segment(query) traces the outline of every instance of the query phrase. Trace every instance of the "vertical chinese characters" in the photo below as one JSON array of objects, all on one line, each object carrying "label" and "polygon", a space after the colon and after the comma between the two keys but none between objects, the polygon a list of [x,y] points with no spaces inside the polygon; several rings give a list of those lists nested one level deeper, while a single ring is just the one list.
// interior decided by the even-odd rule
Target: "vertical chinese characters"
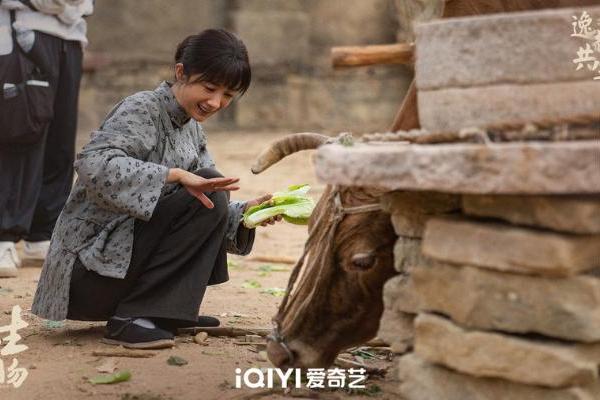
[{"label": "vertical chinese characters", "polygon": [[599,74],[592,79],[596,80],[600,80],[600,61],[597,56],[600,56],[600,29],[594,28],[594,22],[590,15],[585,11],[583,11],[580,17],[573,16],[573,21],[572,23],[573,31],[570,36],[585,40],[586,42],[584,46],[579,46],[579,50],[577,52],[577,58],[573,59],[573,63],[576,64],[576,70],[580,70],[586,67],[591,71],[597,71]]},{"label": "vertical chinese characters", "polygon": [[[0,345],[4,346],[0,349],[0,385],[12,385],[16,388],[20,387],[26,379],[28,375],[27,369],[18,366],[18,360],[13,356],[28,349],[26,345],[17,343],[22,339],[17,330],[27,327],[28,325],[21,317],[21,307],[17,305],[12,307],[11,318],[11,324],[4,326],[0,326]],[[5,360],[12,359],[7,367],[5,364]],[[3,336],[4,333],[9,333],[5,336]]]}]

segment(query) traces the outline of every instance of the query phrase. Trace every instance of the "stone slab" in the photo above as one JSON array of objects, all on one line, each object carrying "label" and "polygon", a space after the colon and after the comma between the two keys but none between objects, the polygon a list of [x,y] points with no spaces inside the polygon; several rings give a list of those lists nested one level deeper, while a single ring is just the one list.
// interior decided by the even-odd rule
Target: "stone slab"
[{"label": "stone slab", "polygon": [[546,228],[561,231],[582,234],[600,234],[600,196],[501,196],[465,195],[462,199],[462,208],[464,213],[475,216],[499,218],[515,224]]},{"label": "stone slab", "polygon": [[568,276],[594,269],[600,266],[600,235],[577,235],[538,230],[493,222],[482,222],[460,218],[445,218],[435,217],[428,221],[422,245],[423,254],[437,260],[458,264],[468,264],[497,270],[528,274],[536,274],[552,276]]},{"label": "stone slab", "polygon": [[476,127],[485,128],[499,127],[508,124],[521,124],[550,121],[562,122],[583,116],[596,116],[596,120],[600,119],[599,112],[600,94],[595,81],[590,78],[576,81],[515,85],[516,84],[503,84],[463,88],[449,88],[434,90],[419,90],[418,97],[419,120],[422,128],[432,132],[457,132],[464,128]]},{"label": "stone slab", "polygon": [[539,333],[548,337],[590,343],[600,341],[600,279],[590,276],[578,276],[560,279],[503,273],[469,266],[459,267],[440,263],[416,268],[410,273],[418,300],[419,307],[424,311],[438,312],[448,316],[454,321],[468,328],[516,333]]},{"label": "stone slab", "polygon": [[423,264],[428,262],[422,252],[421,249],[422,240],[418,238],[401,237],[398,237],[394,246],[394,268],[401,273],[406,273],[409,268],[414,266]]},{"label": "stone slab", "polygon": [[422,308],[419,304],[419,298],[414,288],[413,280],[409,277],[412,269],[407,273],[398,275],[390,279],[385,283],[383,291],[383,299],[385,307],[398,312],[413,314],[417,314]]},{"label": "stone slab", "polygon": [[400,383],[400,393],[405,400],[538,400],[597,400],[600,396],[600,389],[597,384],[585,387],[575,387],[564,389],[552,389],[515,383],[499,379],[487,378],[478,378],[452,371],[445,368],[429,364],[413,354],[409,354],[400,358],[398,367]]},{"label": "stone slab", "polygon": [[414,339],[414,326],[413,322],[416,315],[400,312],[389,308],[385,308],[382,315],[377,336],[378,337],[390,345],[391,351],[397,354],[401,354],[405,353],[412,348]]},{"label": "stone slab", "polygon": [[559,194],[600,193],[600,140],[565,142],[515,142],[490,145],[474,144],[413,145],[393,143],[378,144],[358,144],[348,147],[335,144],[321,146],[317,151],[314,158],[316,173],[320,180],[329,184],[356,186],[377,186],[393,190],[427,190],[450,193],[485,194]]},{"label": "stone slab", "polygon": [[393,352],[401,354],[412,348],[414,336],[414,325],[413,321],[420,309],[417,296],[415,292],[409,275],[412,268],[407,268],[404,272],[391,278],[384,284],[383,293],[384,312],[380,320],[380,326],[377,336],[390,344]]},{"label": "stone slab", "polygon": [[460,209],[460,196],[443,193],[428,192],[397,191],[384,195],[381,200],[383,209],[391,214],[392,224],[397,235],[407,237],[422,238],[426,222],[431,216],[453,212]]},{"label": "stone slab", "polygon": [[416,47],[418,51],[416,59],[416,80],[419,90],[455,87],[467,87],[503,83],[537,83],[576,80],[586,80],[591,83],[594,73],[586,68],[578,70],[572,60],[576,58],[579,46],[584,46],[586,40],[570,36],[573,31],[572,24],[574,15],[580,16],[583,10],[587,11],[594,21],[600,18],[600,7],[587,7],[577,9],[571,8],[505,13],[435,21],[421,24],[416,27]]},{"label": "stone slab", "polygon": [[428,362],[441,365],[466,374],[478,377],[500,378],[519,383],[558,388],[590,384],[598,380],[598,364],[576,351],[575,346],[564,345],[538,340],[530,340],[504,334],[464,329],[445,318],[430,314],[419,314],[414,322],[415,330],[415,353]]}]

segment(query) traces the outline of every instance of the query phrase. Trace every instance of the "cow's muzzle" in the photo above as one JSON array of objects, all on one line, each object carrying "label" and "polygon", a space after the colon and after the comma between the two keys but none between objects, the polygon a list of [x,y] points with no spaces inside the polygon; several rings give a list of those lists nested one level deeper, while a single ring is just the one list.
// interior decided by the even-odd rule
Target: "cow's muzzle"
[{"label": "cow's muzzle", "polygon": [[274,327],[272,333],[267,336],[267,354],[270,361],[277,367],[281,367],[290,366],[294,363],[295,359],[294,353],[289,348],[280,332],[279,323],[274,319]]},{"label": "cow's muzzle", "polygon": [[294,360],[293,354],[286,349],[285,345],[280,342],[269,340],[267,344],[267,355],[269,359],[273,365],[279,368],[291,366]]}]

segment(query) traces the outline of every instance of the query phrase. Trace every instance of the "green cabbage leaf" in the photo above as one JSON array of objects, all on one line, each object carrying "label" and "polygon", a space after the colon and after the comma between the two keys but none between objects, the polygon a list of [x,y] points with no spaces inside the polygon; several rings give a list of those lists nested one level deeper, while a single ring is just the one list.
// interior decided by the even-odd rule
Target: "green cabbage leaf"
[{"label": "green cabbage leaf", "polygon": [[254,228],[270,218],[281,215],[286,222],[301,225],[307,225],[315,205],[314,200],[307,195],[310,189],[310,185],[294,185],[289,187],[286,191],[275,192],[271,199],[256,206],[250,208],[243,214],[243,223],[248,228]]}]

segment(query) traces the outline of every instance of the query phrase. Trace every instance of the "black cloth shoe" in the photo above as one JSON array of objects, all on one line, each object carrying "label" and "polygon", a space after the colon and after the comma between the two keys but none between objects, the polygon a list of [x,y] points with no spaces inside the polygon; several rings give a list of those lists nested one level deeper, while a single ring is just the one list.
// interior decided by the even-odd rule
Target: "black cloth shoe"
[{"label": "black cloth shoe", "polygon": [[194,326],[196,327],[216,327],[220,326],[220,320],[214,317],[208,316],[204,316],[200,315],[199,317],[198,315],[198,321],[197,325]]},{"label": "black cloth shoe", "polygon": [[153,322],[161,328],[170,332],[176,336],[178,329],[200,328],[205,327],[216,327],[220,326],[220,320],[214,317],[208,316],[199,315],[196,323],[186,322],[176,320],[162,319],[153,319]]},{"label": "black cloth shoe", "polygon": [[156,349],[174,347],[174,337],[172,333],[160,328],[146,328],[133,323],[135,318],[130,318],[122,320],[111,318],[106,324],[107,332],[101,342],[113,345],[121,345],[127,348],[140,349]]}]

